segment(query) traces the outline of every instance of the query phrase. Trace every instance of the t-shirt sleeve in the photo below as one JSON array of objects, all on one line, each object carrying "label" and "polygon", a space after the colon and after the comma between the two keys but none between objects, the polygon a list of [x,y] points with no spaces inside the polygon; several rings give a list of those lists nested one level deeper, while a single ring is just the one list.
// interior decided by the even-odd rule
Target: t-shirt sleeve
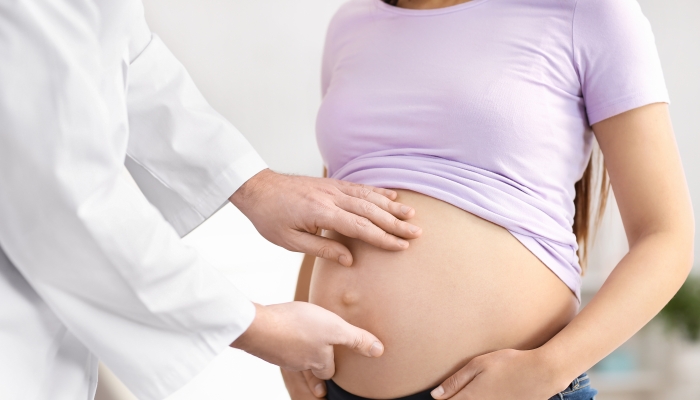
[{"label": "t-shirt sleeve", "polygon": [[639,5],[635,0],[579,0],[574,13],[573,26],[573,41],[574,63],[579,75],[584,100],[590,125],[632,109],[658,102],[669,102],[668,95],[654,38],[649,21],[643,14]]}]

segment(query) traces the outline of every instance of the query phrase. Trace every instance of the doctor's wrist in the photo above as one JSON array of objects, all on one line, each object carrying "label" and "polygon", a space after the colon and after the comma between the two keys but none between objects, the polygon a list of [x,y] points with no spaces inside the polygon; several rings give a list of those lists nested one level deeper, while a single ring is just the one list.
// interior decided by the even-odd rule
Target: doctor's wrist
[{"label": "doctor's wrist", "polygon": [[269,169],[264,169],[256,174],[241,185],[229,198],[230,202],[244,213],[248,205],[255,202],[255,195],[260,189],[261,185],[264,187],[271,177],[277,174]]},{"label": "doctor's wrist", "polygon": [[257,346],[256,343],[264,334],[266,330],[266,326],[269,325],[269,321],[270,317],[269,313],[265,307],[257,303],[253,303],[255,307],[255,316],[251,324],[234,342],[230,344],[230,347],[238,349],[250,353],[255,352]]}]

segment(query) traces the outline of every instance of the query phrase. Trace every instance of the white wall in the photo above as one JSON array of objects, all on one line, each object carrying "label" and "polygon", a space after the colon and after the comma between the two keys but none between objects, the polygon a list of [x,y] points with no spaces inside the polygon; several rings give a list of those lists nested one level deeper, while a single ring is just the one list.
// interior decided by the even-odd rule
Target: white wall
[{"label": "white wall", "polygon": [[[671,100],[671,114],[694,206],[696,226],[700,220],[700,2],[693,0],[676,0],[672,1],[652,0],[638,0],[654,31]],[[696,260],[696,273],[700,264],[700,233],[695,238]]]},{"label": "white wall", "polygon": [[[284,172],[319,175],[322,167],[314,136],[315,113],[320,102],[320,58],[325,29],[330,17],[344,0],[145,0],[147,17],[151,26],[185,65],[210,103],[242,131],[272,168]],[[697,215],[700,215],[700,103],[700,2],[692,0],[639,0],[654,29],[672,101],[671,111]],[[265,242],[233,207],[227,207],[186,239],[256,301],[267,303],[287,301],[292,295],[299,258]],[[170,400],[247,398],[282,399],[286,397],[277,368],[233,350],[224,354],[200,377],[174,396]],[[618,217],[613,211],[606,221],[607,231],[600,236],[598,250],[591,261],[609,269],[625,244]],[[102,386],[102,399],[125,399],[120,395],[110,396]],[[695,247],[700,250],[700,234]]]},{"label": "white wall", "polygon": [[210,103],[242,131],[273,169],[318,176],[322,171],[322,163],[316,147],[314,129],[316,111],[320,103],[320,75],[321,53],[328,20],[343,0],[145,0],[147,18],[153,31],[159,34],[174,53],[185,65]]}]

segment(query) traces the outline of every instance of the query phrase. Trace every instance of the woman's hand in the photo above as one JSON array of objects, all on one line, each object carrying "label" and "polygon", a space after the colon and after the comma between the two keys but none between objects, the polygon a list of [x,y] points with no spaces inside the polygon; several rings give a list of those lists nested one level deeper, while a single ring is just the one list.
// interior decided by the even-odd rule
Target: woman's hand
[{"label": "woman's hand", "polygon": [[520,350],[505,349],[482,355],[473,359],[464,367],[446,380],[430,394],[436,399],[473,400],[500,400],[507,399],[530,400],[543,400],[548,399],[564,389],[571,382],[566,382],[566,378],[560,378],[557,372],[537,350],[520,351]]},{"label": "woman's hand", "polygon": [[292,371],[284,369],[281,369],[281,371],[285,385],[290,395],[291,400],[314,400],[323,399],[326,394],[326,389],[325,382],[315,376],[309,371]]}]

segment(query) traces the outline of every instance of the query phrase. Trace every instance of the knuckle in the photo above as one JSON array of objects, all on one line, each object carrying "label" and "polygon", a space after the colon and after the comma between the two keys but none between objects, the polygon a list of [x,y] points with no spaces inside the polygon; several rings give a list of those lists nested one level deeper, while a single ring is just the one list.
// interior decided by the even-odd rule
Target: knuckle
[{"label": "knuckle", "polygon": [[363,229],[370,225],[370,220],[364,217],[359,217],[355,219],[355,223],[358,228]]},{"label": "knuckle", "polygon": [[377,212],[378,207],[375,204],[365,201],[361,203],[361,209],[364,215],[371,215]]},{"label": "knuckle", "polygon": [[457,392],[459,389],[459,380],[457,376],[458,375],[454,375],[450,377],[443,383],[443,386],[447,392]]},{"label": "knuckle", "polygon": [[371,189],[366,186],[362,185],[359,189],[358,193],[359,197],[363,199],[367,199],[373,192]]},{"label": "knuckle", "polygon": [[353,340],[352,345],[352,349],[359,349],[363,347],[365,343],[365,337],[364,339],[363,335],[357,335]]},{"label": "knuckle", "polygon": [[328,216],[333,207],[330,206],[326,200],[326,199],[320,196],[313,196],[310,200],[310,205],[308,210],[309,214],[312,218],[317,218],[320,216]]},{"label": "knuckle", "polygon": [[323,191],[320,193],[313,194],[310,200],[311,205],[311,209],[318,213],[328,212],[334,208],[335,204],[334,194],[330,191]]},{"label": "knuckle", "polygon": [[315,253],[317,258],[322,258],[326,259],[332,257],[333,252],[331,248],[325,245],[318,249],[319,250]]},{"label": "knuckle", "polygon": [[487,358],[485,354],[481,356],[476,357],[469,362],[470,366],[478,369],[479,368],[489,361],[488,356]]},{"label": "knuckle", "polygon": [[329,209],[332,208],[330,205],[327,197],[323,195],[315,194],[317,195],[313,195],[311,201],[313,205],[313,208],[318,211],[324,211]]},{"label": "knuckle", "polygon": [[309,365],[309,369],[313,371],[323,371],[327,369],[327,364],[320,362],[314,362]]}]

